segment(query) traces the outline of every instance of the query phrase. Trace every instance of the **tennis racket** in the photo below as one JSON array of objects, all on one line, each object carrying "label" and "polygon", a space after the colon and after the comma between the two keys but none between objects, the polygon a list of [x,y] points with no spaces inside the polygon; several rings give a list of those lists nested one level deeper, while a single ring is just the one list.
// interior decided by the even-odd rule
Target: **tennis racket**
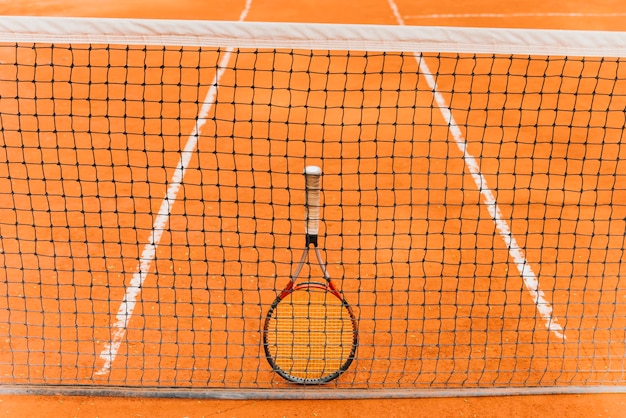
[{"label": "tennis racket", "polygon": [[[305,170],[306,210],[306,246],[289,282],[279,294],[268,311],[263,328],[263,342],[267,360],[274,371],[288,381],[303,384],[317,384],[329,382],[342,374],[353,361],[358,343],[357,321],[351,308],[333,283],[322,259],[318,243],[320,204],[320,189],[321,169],[316,166],[307,166]],[[297,283],[301,271],[308,258],[311,247],[323,277],[322,281],[305,281]]]}]

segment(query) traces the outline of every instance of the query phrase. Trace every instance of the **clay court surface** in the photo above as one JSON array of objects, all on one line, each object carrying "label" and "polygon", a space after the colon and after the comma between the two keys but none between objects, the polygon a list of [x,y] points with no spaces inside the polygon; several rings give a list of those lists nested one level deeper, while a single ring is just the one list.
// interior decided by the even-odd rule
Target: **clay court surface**
[{"label": "clay court surface", "polygon": [[[558,396],[536,396],[484,398],[477,397],[473,398],[429,399],[399,400],[361,400],[331,401],[263,401],[259,400],[235,401],[186,400],[146,399],[138,398],[128,399],[124,398],[80,397],[62,397],[52,396],[48,397],[4,396],[0,397],[0,416],[6,412],[7,415],[20,416],[97,416],[101,417],[116,416],[194,416],[299,416],[307,417],[312,416],[382,416],[386,415],[393,416],[474,416],[485,417],[492,416],[531,417],[549,416],[580,417],[602,416],[607,417],[626,417],[624,395],[560,395]],[[498,27],[541,28],[619,30],[623,29],[623,20],[626,15],[626,5],[618,1],[602,2],[576,1],[568,1],[567,3],[552,1],[537,3],[504,4],[499,1],[461,2],[448,1],[432,2],[425,5],[418,1],[395,1],[399,10],[407,25],[470,26]],[[24,15],[57,16],[96,17],[123,17],[146,18],[204,19],[209,20],[238,20],[245,2],[240,0],[227,2],[221,1],[187,1],[183,0],[175,2],[167,1],[135,1],[131,2],[111,1],[104,4],[87,4],[82,2],[68,1],[54,1],[27,1],[18,3],[11,1],[0,1],[0,13],[7,15]],[[288,1],[253,0],[246,20],[253,21],[281,21],[304,22],[341,23],[395,24],[396,20],[387,0],[374,0],[338,2],[334,1],[306,1],[302,0]],[[530,180],[530,172],[534,167],[518,166],[519,171],[514,175],[497,175],[498,166],[483,165],[484,174],[490,179],[498,183],[500,188],[504,189],[508,187],[512,189],[515,183],[520,181],[535,182],[527,185],[533,190],[539,190],[543,187],[550,189],[574,190],[581,185],[573,184],[554,184],[565,177],[559,176],[552,178],[548,176]],[[606,234],[609,230],[613,231],[612,239],[617,239],[624,234],[624,222],[618,222],[610,221],[608,215],[604,215],[596,207],[586,212],[582,211],[572,215],[589,222],[579,222],[577,227],[589,229],[576,232],[582,232],[581,236],[600,236],[595,238],[589,238],[588,247],[596,249],[600,246],[597,241],[592,242],[592,239],[600,240],[603,232]],[[595,181],[599,190],[610,190],[612,178],[602,178],[600,174],[605,170],[624,174],[624,166],[618,167],[608,167],[599,163],[593,164],[594,159],[599,160],[603,155],[595,154],[600,148],[594,146],[593,139],[589,139],[586,146],[580,145],[578,149],[569,148],[568,151],[576,151],[584,154],[586,152],[590,162],[582,163],[578,168],[582,174],[581,181]],[[344,166],[333,167],[332,162],[324,164],[328,171],[325,178],[325,186],[327,190],[324,196],[330,203],[333,199],[340,200],[350,199],[349,186],[349,180],[339,180],[340,169],[346,169],[345,164],[351,164],[349,159],[343,162]],[[172,315],[172,310],[185,308],[170,306],[165,302],[157,306],[157,301],[170,300],[174,301],[178,298],[185,298],[184,290],[180,290],[177,295],[169,295],[165,293],[158,293],[154,288],[152,294],[149,290],[143,293],[143,297],[146,302],[143,306],[143,310],[154,309],[161,309],[165,319]],[[410,260],[419,259],[424,255],[410,250],[415,247],[422,248],[429,246],[445,248],[448,244],[453,249],[456,245],[459,249],[462,245],[453,243],[423,242],[403,242],[404,236],[397,236],[392,244],[402,250],[393,256],[400,255]],[[368,217],[367,210],[352,214],[347,210],[341,213],[332,211],[332,204],[329,208],[325,216],[326,220],[325,227],[330,230],[334,228],[341,228],[349,236],[351,224],[347,223],[340,224],[343,218],[349,218]],[[120,380],[126,377],[127,370],[136,367],[145,367],[150,365],[150,361],[156,361],[157,357],[150,358],[150,347],[146,344],[126,348],[130,352],[134,350],[140,350],[149,353],[142,358],[143,364],[125,364],[123,369],[112,370],[108,378],[114,382],[119,376]],[[200,262],[192,263],[181,264],[189,270],[180,273],[192,275],[206,275],[218,277],[225,274],[230,274],[228,264],[221,266],[217,263],[212,263],[213,266],[218,265],[217,270],[208,272],[206,265]],[[371,246],[372,251],[370,255],[374,257],[381,254],[374,251],[377,246],[386,245],[381,242],[365,242],[351,243],[349,238],[340,243],[333,241],[329,233],[329,239],[325,244],[330,258],[336,253],[332,250],[342,246],[346,248],[358,247],[367,249],[368,245]],[[591,250],[587,253],[573,255],[587,257],[590,261],[592,270],[596,265],[599,269],[602,262],[617,262],[622,254],[618,251],[613,252],[609,251]],[[602,202],[611,198],[610,194],[604,195],[599,194],[578,196],[569,195],[565,191],[560,195],[555,195],[555,199],[562,201],[575,198],[581,199],[582,205],[592,207],[595,201]],[[230,164],[235,164],[239,167],[246,164],[245,157],[238,157],[242,152],[231,160],[226,159],[220,161],[218,156],[215,161],[203,161],[198,163],[203,169],[212,170],[216,166],[224,167]],[[189,213],[193,208],[186,208],[181,205],[172,213],[172,229],[184,231]],[[447,179],[438,179],[443,182],[447,182],[450,187],[463,188],[455,183],[462,175],[464,168],[462,161],[457,165],[445,163],[447,172],[453,174]],[[530,231],[537,230],[541,231],[550,230],[551,226],[542,224],[533,225],[532,219],[541,219],[544,215],[536,215],[520,214],[520,217],[528,216],[532,220],[526,224],[522,223],[513,225],[514,233],[526,229]],[[459,211],[459,216],[472,216],[472,210],[478,211],[479,196],[470,190],[459,200],[468,203],[462,215]],[[345,277],[360,277],[363,281],[363,285],[367,287],[368,272],[360,270],[356,263],[349,264],[342,267],[343,271],[339,273]],[[504,147],[491,150],[487,148],[480,150],[488,157],[492,152],[493,159],[497,156],[506,157],[508,153],[513,158],[517,150]],[[545,246],[553,245],[557,248],[556,237],[549,236],[541,237],[533,236],[532,232],[525,235],[528,242],[521,242],[522,246],[532,246],[533,239],[543,239]],[[275,191],[271,197],[272,203],[284,208],[293,201],[291,196],[281,195],[280,191]],[[144,196],[146,201],[152,195],[163,195],[165,191],[165,185],[161,188],[157,186],[148,190],[133,190],[134,195]],[[161,379],[168,379],[168,376],[148,367],[148,372],[142,377],[143,381],[151,383]],[[548,153],[557,160],[551,164],[550,169],[559,171],[559,149],[546,145],[545,154],[547,160]],[[566,291],[564,284],[554,283],[548,286],[562,291],[552,295],[555,302],[571,297]],[[385,149],[383,145],[377,148],[367,148],[367,144],[359,151],[374,154],[381,156],[390,155],[391,150]],[[103,340],[107,340],[106,331],[107,323],[95,324],[96,328],[94,338]],[[436,229],[438,220],[437,206],[433,205],[429,213],[431,225],[428,227]],[[102,266],[101,271],[123,271],[132,270],[133,266],[125,266],[121,265]],[[152,223],[151,217],[146,216],[144,220],[140,217],[127,220],[131,222],[143,222],[146,224],[139,227],[148,231]],[[250,308],[259,310],[259,306],[267,306],[273,298],[273,292],[267,292],[257,306]],[[443,254],[438,255],[431,252],[430,255],[436,258],[451,257],[463,257],[462,253],[450,250]],[[275,273],[274,266],[262,266],[256,271],[262,276],[269,276]],[[215,111],[222,112],[225,119],[229,118],[229,112],[247,112],[245,108],[231,109],[223,107]],[[228,233],[229,228],[233,228],[233,239],[235,239],[234,229],[243,225],[230,225],[226,223],[221,225],[222,231],[222,240]],[[288,275],[290,257],[285,254],[285,261],[282,268],[287,270],[276,272],[283,277]],[[468,373],[462,376],[463,379],[484,379],[489,380],[489,376],[473,377],[472,372],[472,367],[470,363]],[[197,190],[193,188],[188,188],[184,191],[192,198],[194,193],[202,194],[207,191],[198,186]],[[84,280],[93,281],[97,285],[99,280],[111,280],[111,276],[102,274],[102,277],[85,277]],[[530,261],[540,262],[542,255],[529,250],[527,255]],[[425,174],[424,168],[419,166],[405,167],[408,172]],[[95,172],[89,172],[84,169],[81,173],[82,178],[86,176],[100,177],[107,173]],[[190,177],[185,180],[190,184],[202,185],[201,178],[193,178],[194,174],[190,172]],[[261,230],[271,230],[270,220],[266,226],[261,219],[255,226]],[[344,289],[348,295],[357,293],[356,288],[351,288],[349,280]],[[374,329],[378,326],[367,321],[367,314],[361,326],[366,330],[369,325]],[[171,152],[166,152],[163,157],[158,156],[154,158],[166,158],[176,159],[175,150]],[[250,261],[254,263],[264,259],[263,248],[260,247],[261,254],[256,255],[257,259],[253,257]],[[385,281],[380,280],[376,288],[384,296]],[[620,248],[618,242],[613,242],[607,239],[606,248]],[[241,285],[253,287],[257,284],[246,281],[246,272],[242,272],[244,278]],[[420,162],[420,157],[425,159],[426,155],[418,154],[427,150],[413,150],[416,154],[416,161]],[[254,201],[270,201],[270,196],[257,195]],[[171,240],[172,244],[167,247],[171,251],[175,250],[176,235],[172,234]],[[149,169],[144,172],[131,173],[134,176],[152,176]],[[624,154],[623,148],[616,144],[612,149],[620,155]],[[295,182],[299,180],[275,178],[274,181],[289,183]],[[109,297],[113,300],[121,300],[124,294],[110,294]],[[450,275],[468,275],[473,273],[458,271],[450,271]],[[208,312],[205,314],[228,316],[229,311],[222,312]],[[409,177],[403,179],[408,182],[418,182],[427,180]],[[416,301],[406,300],[407,309],[411,309],[414,301],[417,306],[421,301]],[[429,150],[432,153],[441,152],[441,156],[445,156],[447,151],[434,148]],[[129,259],[136,258],[137,254],[122,254],[120,260],[121,264],[125,255]],[[234,93],[225,89],[218,92],[218,95],[227,96]],[[222,191],[225,201],[234,200],[229,197],[227,188]],[[571,251],[584,246],[583,242],[578,242],[572,245]],[[223,184],[234,183],[235,178],[222,178]],[[379,270],[378,274],[389,278],[393,273]],[[321,153],[314,148],[308,148],[308,152],[315,156]],[[384,176],[376,180],[372,179],[370,186],[375,185],[377,181],[385,183]],[[626,214],[614,215],[610,219],[626,219]],[[443,197],[434,193],[430,195],[431,202]],[[255,161],[255,167],[267,163],[269,168],[270,161]],[[503,192],[501,196],[504,201],[516,198],[515,196],[507,196]],[[424,327],[428,328],[428,313],[424,313]],[[193,130],[193,126],[179,127],[184,132]],[[222,147],[236,147],[242,145],[221,143]],[[624,121],[605,121],[605,123],[615,123],[618,128]],[[250,182],[263,180],[261,172],[258,178],[249,178]],[[284,116],[273,112],[271,117],[275,120]],[[232,129],[252,129],[251,127],[238,125]],[[463,108],[464,102],[460,101],[453,104],[458,108]],[[287,240],[298,239],[284,234],[281,239]],[[448,211],[456,210],[450,207],[445,214],[446,218],[454,215]],[[217,229],[218,225],[204,225],[209,230]],[[404,312],[389,312],[389,315],[402,316]],[[543,271],[547,275],[557,273],[563,276],[563,272]],[[490,244],[486,242],[483,246],[479,241],[476,246],[488,248]],[[189,254],[191,259],[201,259],[200,255]],[[571,283],[575,288],[582,288],[583,284],[577,283]],[[620,347],[615,346],[610,349],[623,350],[623,339]],[[103,243],[102,254],[110,252]],[[418,284],[428,290],[429,282]],[[71,376],[78,381],[88,376]],[[291,148],[289,152],[300,154],[300,150]],[[396,283],[393,285],[408,287],[408,283]],[[168,347],[161,348],[160,354],[167,353]],[[108,307],[103,306],[99,308],[104,312],[110,311]],[[360,301],[366,306],[370,303],[366,298]],[[532,324],[522,324],[522,330],[526,326],[544,326]],[[458,119],[463,119],[464,115],[460,112],[456,115]],[[503,270],[500,275],[505,278],[509,273]],[[110,175],[125,175],[120,170]],[[408,230],[414,226],[409,225],[399,226]],[[135,204],[140,204],[142,199],[135,197]],[[510,312],[501,312],[502,316],[509,317]],[[362,165],[362,169],[369,170],[365,161]],[[183,287],[193,288],[193,283],[188,283]],[[359,370],[349,372],[359,377]],[[528,381],[534,382],[535,377],[527,376]],[[166,166],[173,166],[176,162],[166,162]],[[82,190],[85,195],[96,191]],[[236,179],[240,182],[247,179],[243,176]],[[221,211],[228,210],[227,207],[213,209]],[[484,228],[478,222],[473,228]],[[235,310],[248,309],[235,305]],[[557,315],[566,316],[568,313],[556,312]],[[157,185],[159,178],[150,178]],[[206,236],[197,237],[198,240],[206,240]],[[291,132],[292,135],[304,135],[303,133]],[[55,250],[51,249],[48,251],[63,251],[63,247]],[[241,356],[247,356],[251,353],[241,352]],[[281,98],[273,97],[273,104]],[[297,168],[287,168],[292,172],[296,172]],[[177,315],[184,314],[184,311],[176,311]],[[315,135],[314,131],[309,131],[307,135]],[[193,240],[194,236],[187,236],[184,238]],[[438,265],[433,264],[430,268],[437,269]],[[520,316],[533,316],[520,312]],[[385,115],[383,111],[379,117],[384,119]],[[121,160],[117,163],[123,166],[125,162]],[[80,266],[76,266],[79,271],[85,270]],[[601,312],[594,312],[600,316],[605,317]],[[102,330],[103,335],[98,335],[98,329]],[[234,158],[243,158],[244,160],[235,161]],[[546,330],[546,339],[551,338]],[[576,338],[580,336],[570,335],[569,338]],[[360,257],[369,255],[365,251]],[[563,352],[567,354],[567,348],[563,347]],[[528,195],[527,199],[532,200],[533,196]],[[202,316],[200,312],[195,312],[195,315]],[[102,204],[94,202],[94,207]],[[99,362],[96,367],[104,367]],[[272,126],[267,129],[280,129]],[[253,144],[249,147],[263,146]],[[146,237],[138,239],[145,242]],[[615,284],[605,283],[607,287]],[[468,184],[467,189],[471,189],[472,185]],[[442,220],[440,227],[445,228]],[[429,276],[429,272],[425,271],[424,275]],[[602,106],[602,103],[598,103],[594,106]],[[580,132],[581,138],[586,132]],[[255,133],[255,136],[261,136],[261,133]],[[402,147],[402,144],[396,144],[396,147]],[[439,210],[446,211],[440,205]],[[591,222],[595,216],[597,222]],[[103,242],[107,241],[107,237],[103,237]],[[470,139],[471,132],[468,132],[468,139]],[[347,185],[349,192],[344,192]],[[189,112],[196,111],[190,107]],[[394,82],[387,78],[386,82]],[[290,118],[298,117],[291,114]],[[50,231],[52,234],[61,232]],[[333,145],[327,143],[327,148]],[[155,165],[161,162],[155,160]],[[428,181],[438,181],[432,178]],[[231,193],[236,193],[235,187]],[[278,212],[282,209],[272,209]],[[416,317],[415,312],[410,317]],[[367,357],[367,351],[362,352]],[[562,170],[566,169],[565,162]],[[154,378],[149,374],[155,373]],[[445,83],[445,79],[441,79],[442,83]],[[155,113],[161,109],[154,109]],[[244,241],[241,245],[248,245]],[[169,268],[165,264],[162,268]],[[578,313],[577,317],[584,317]],[[245,91],[237,94],[246,94]],[[582,272],[573,272],[578,275]],[[411,367],[406,364],[402,367]],[[120,154],[121,159],[126,158]],[[589,325],[582,327],[588,329]],[[228,136],[228,131],[223,134]],[[187,214],[182,212],[187,209]],[[567,256],[572,258],[572,253]],[[31,321],[36,319],[31,316]],[[449,382],[454,383],[454,378]],[[389,96],[389,100],[395,99]],[[400,101],[402,98],[394,98]],[[148,113],[151,109],[145,109]],[[258,108],[255,111],[258,116]],[[285,165],[290,164],[286,160]],[[570,169],[576,169],[569,165]],[[543,185],[536,182],[544,182]],[[100,189],[98,193],[104,193]],[[396,231],[399,225],[395,225]],[[368,233],[362,229],[362,233]],[[566,247],[561,251],[567,251]],[[503,290],[507,286],[503,284]],[[383,315],[379,311],[377,315]],[[237,327],[236,322],[232,326]],[[148,167],[151,162],[147,161]],[[611,152],[604,150],[600,152]],[[309,115],[310,118],[316,115]],[[614,231],[621,230],[621,233]],[[574,311],[569,314],[576,314]],[[537,148],[541,153],[541,148]],[[131,175],[129,171],[126,175]],[[454,176],[455,172],[459,176]],[[339,190],[344,191],[339,194]],[[246,210],[244,206],[241,210]],[[116,218],[116,222],[121,221]],[[487,224],[485,228],[490,228]],[[428,298],[428,294],[423,297]],[[170,348],[175,351],[175,347]],[[269,375],[269,371],[264,372]],[[412,282],[411,286],[416,285]],[[59,321],[64,320],[60,317]],[[363,345],[368,346],[367,342]],[[364,136],[367,137],[367,131]],[[604,216],[606,220],[602,221]],[[167,325],[171,327],[172,323]],[[616,334],[616,338],[620,337]]]}]

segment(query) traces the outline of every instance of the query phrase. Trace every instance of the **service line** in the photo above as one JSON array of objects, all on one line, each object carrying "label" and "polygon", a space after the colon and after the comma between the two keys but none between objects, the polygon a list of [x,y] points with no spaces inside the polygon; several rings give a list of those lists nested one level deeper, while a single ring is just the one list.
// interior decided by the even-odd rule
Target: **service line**
[{"label": "service line", "polygon": [[[124,338],[137,301],[140,295],[143,284],[150,271],[157,249],[170,216],[171,210],[176,201],[178,193],[183,181],[185,173],[192,156],[196,149],[201,128],[206,123],[206,119],[214,103],[218,88],[219,82],[227,67],[233,49],[228,49],[224,54],[199,112],[193,131],[189,136],[173,175],[168,185],[167,192],[163,199],[153,225],[151,233],[147,243],[143,249],[138,267],[132,278],[117,312],[116,319],[113,329],[110,342],[105,343],[104,347],[99,356],[103,363],[102,367],[94,373],[98,375],[105,375],[109,373]],[[244,21],[249,11],[252,0],[247,0],[244,9],[239,17],[239,21]]]},{"label": "service line", "polygon": [[405,16],[409,19],[465,19],[469,18],[498,19],[507,18],[528,17],[533,18],[556,17],[569,17],[576,18],[597,17],[606,18],[625,17],[626,13],[620,12],[605,13],[567,12],[546,12],[542,13],[516,12],[511,13],[453,13],[417,15]]},{"label": "service line", "polygon": [[[420,69],[433,94],[438,107],[452,135],[459,150],[463,155],[466,166],[483,198],[483,202],[492,218],[499,233],[508,249],[510,256],[515,264],[528,291],[545,323],[547,329],[562,340],[566,339],[562,328],[553,314],[551,304],[546,300],[543,292],[539,287],[538,279],[531,266],[526,259],[524,253],[518,244],[501,212],[493,192],[489,187],[485,178],[482,174],[478,162],[469,152],[467,148],[467,143],[449,108],[443,96],[439,93],[435,78],[419,52],[414,54]],[[394,0],[388,0],[390,6],[399,25],[404,25],[404,21]]]}]

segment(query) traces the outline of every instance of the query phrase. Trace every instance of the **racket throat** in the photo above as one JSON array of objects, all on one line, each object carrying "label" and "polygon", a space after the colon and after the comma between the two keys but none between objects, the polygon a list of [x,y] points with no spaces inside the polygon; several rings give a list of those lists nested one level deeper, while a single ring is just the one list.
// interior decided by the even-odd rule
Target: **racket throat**
[{"label": "racket throat", "polygon": [[308,234],[307,232],[306,237],[306,245],[308,248],[311,244],[312,245],[315,247],[319,246],[318,245],[318,235],[316,234]]}]

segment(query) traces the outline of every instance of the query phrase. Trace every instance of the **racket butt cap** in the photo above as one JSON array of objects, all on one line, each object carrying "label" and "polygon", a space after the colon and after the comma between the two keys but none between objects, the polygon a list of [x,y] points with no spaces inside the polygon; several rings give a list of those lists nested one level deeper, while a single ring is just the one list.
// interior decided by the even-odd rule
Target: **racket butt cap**
[{"label": "racket butt cap", "polygon": [[321,169],[319,166],[309,165],[311,166],[306,166],[305,169],[304,173],[305,175],[320,176],[322,173]]}]

